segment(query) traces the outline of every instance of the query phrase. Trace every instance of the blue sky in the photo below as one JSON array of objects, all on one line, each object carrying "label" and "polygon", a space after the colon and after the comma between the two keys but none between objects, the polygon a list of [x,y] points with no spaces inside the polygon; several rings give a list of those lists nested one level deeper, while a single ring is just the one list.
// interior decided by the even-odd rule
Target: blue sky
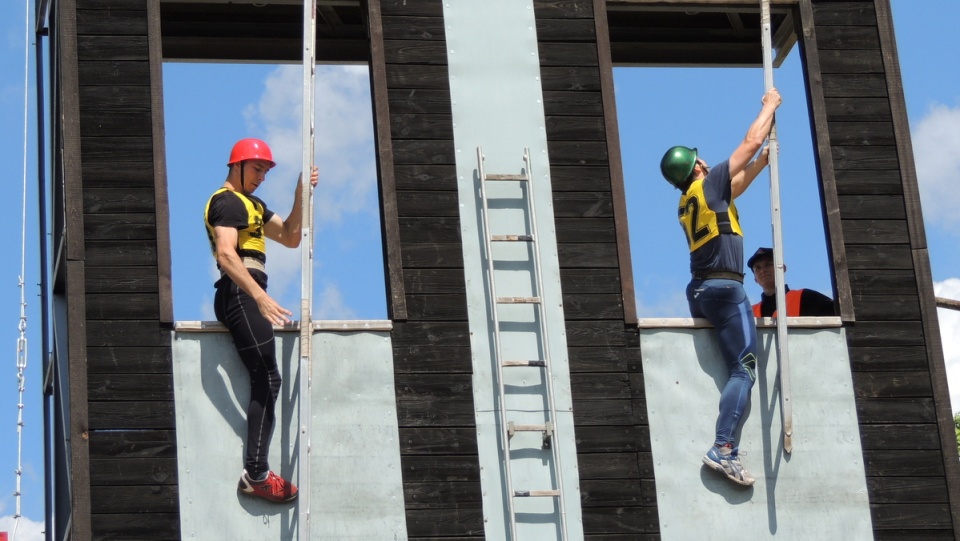
[{"label": "blue sky", "polygon": [[[258,192],[271,208],[285,215],[289,210],[300,163],[299,136],[301,85],[299,66],[175,64],[164,67],[175,317],[179,320],[210,320],[215,271],[201,225],[203,203],[225,178],[227,157],[234,140],[254,135],[270,142],[278,164]],[[715,70],[618,68],[615,78],[639,314],[685,317],[686,248],[673,211],[677,194],[660,176],[657,167],[664,149],[675,144],[697,146],[710,164],[728,157],[759,108],[763,84],[762,69]],[[332,66],[319,70],[317,101],[317,160],[322,178],[317,193],[314,313],[316,319],[382,319],[386,317],[369,92],[366,67]],[[949,25],[960,18],[960,5],[954,0],[927,0],[920,11],[915,0],[891,0],[936,290],[937,295],[960,299],[960,219],[954,210],[960,203],[960,196],[951,184],[960,174],[960,72],[954,68],[959,50]],[[0,82],[0,116],[6,123],[0,135],[0,160],[11,172],[11,208],[2,217],[12,264],[0,270],[0,351],[6,343],[8,357],[0,357],[0,432],[5,443],[0,450],[0,531],[12,529],[10,516],[15,512],[17,391],[16,348],[20,310],[20,247],[24,144],[25,9],[29,0],[18,2],[0,22],[0,67],[7,76]],[[785,254],[788,285],[832,292],[797,49],[774,75],[785,101],[778,115]],[[28,66],[27,229],[26,283],[28,359],[24,405],[23,488],[20,540],[38,540],[43,511],[42,422],[38,247],[33,59]],[[738,202],[746,235],[746,252],[771,243],[768,178],[764,173]],[[295,313],[299,304],[299,252],[272,245],[269,249],[271,293]],[[939,310],[954,404],[960,405],[960,314]],[[747,291],[755,299],[760,289],[750,282]]]}]

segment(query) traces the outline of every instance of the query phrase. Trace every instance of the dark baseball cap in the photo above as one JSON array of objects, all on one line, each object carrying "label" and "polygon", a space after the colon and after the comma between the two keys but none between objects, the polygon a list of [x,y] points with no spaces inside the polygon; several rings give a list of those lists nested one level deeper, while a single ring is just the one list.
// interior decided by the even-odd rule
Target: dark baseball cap
[{"label": "dark baseball cap", "polygon": [[773,258],[773,249],[768,247],[761,247],[747,260],[747,267],[752,270],[755,263],[761,259],[766,258]]}]

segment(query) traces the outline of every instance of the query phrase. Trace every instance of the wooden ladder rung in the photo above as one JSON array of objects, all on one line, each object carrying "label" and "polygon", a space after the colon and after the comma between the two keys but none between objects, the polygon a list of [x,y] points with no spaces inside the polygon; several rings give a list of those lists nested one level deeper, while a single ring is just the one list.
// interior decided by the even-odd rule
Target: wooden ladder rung
[{"label": "wooden ladder rung", "polygon": [[512,432],[542,432],[547,431],[550,427],[546,424],[515,424],[511,422],[509,425],[509,431]]},{"label": "wooden ladder rung", "polygon": [[560,490],[550,489],[552,490],[533,490],[521,491],[523,490],[514,491],[514,497],[560,497]]},{"label": "wooden ladder rung", "polygon": [[496,181],[528,181],[528,175],[504,174],[488,174],[485,176],[485,180]]},{"label": "wooden ladder rung", "polygon": [[503,367],[546,367],[546,360],[514,360],[512,361],[504,361],[502,364]]},{"label": "wooden ladder rung", "polygon": [[540,304],[541,302],[540,297],[497,297],[497,304]]},{"label": "wooden ladder rung", "polygon": [[492,235],[490,238],[491,241],[498,242],[517,242],[515,241],[532,242],[534,240],[532,235],[522,234],[524,235]]}]

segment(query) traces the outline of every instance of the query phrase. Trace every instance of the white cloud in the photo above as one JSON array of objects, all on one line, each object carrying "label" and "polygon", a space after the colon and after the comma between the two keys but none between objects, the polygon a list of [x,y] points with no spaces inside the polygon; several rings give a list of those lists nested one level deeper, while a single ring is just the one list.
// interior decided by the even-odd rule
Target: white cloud
[{"label": "white cloud", "polygon": [[[960,312],[955,310],[940,308],[938,314],[942,343],[952,407],[952,411],[956,412],[960,406]],[[934,291],[936,296],[952,299],[960,299],[960,278],[949,278],[941,282],[934,282]]]},{"label": "white cloud", "polygon": [[[45,526],[43,522],[37,522],[25,517],[20,517],[18,524],[13,516],[0,517],[0,531],[8,532],[10,541],[44,541],[44,530]],[[16,527],[16,534],[13,533]]]},{"label": "white cloud", "polygon": [[960,107],[951,107],[940,104],[934,104],[916,126],[912,138],[919,185],[925,221],[932,224],[936,224],[953,233],[960,233],[960,217],[955,210],[960,203],[960,193],[955,188],[956,179],[960,174]]},{"label": "white cloud", "polygon": [[[326,223],[339,221],[344,213],[375,209],[373,194],[376,178],[371,97],[367,66],[323,66],[318,68],[315,89],[315,160],[320,169],[320,181],[314,196],[316,227],[320,228]],[[262,189],[268,194],[273,207],[285,215],[293,201],[293,181],[299,173],[301,163],[302,75],[300,66],[280,66],[264,81],[265,89],[258,103],[249,107],[245,114],[253,132],[260,132],[271,145],[277,166]]]},{"label": "white cloud", "polygon": [[[376,193],[376,159],[374,145],[372,110],[368,68],[364,66],[318,66],[315,91],[315,163],[319,166],[320,180],[313,197],[315,237],[319,240],[325,227],[337,225],[347,214],[369,214],[371,220],[379,220]],[[280,217],[286,217],[293,204],[295,182],[301,167],[301,139],[303,80],[301,66],[279,66],[266,78],[260,99],[246,109],[245,116],[252,133],[260,133],[270,144],[277,166],[257,193]],[[301,250],[291,250],[269,242],[268,252],[269,294],[286,308],[294,312],[292,319],[299,319]],[[348,313],[338,291],[328,288],[314,302],[321,307],[315,317],[328,313]]]},{"label": "white cloud", "polygon": [[319,307],[314,315],[315,319],[326,320],[347,320],[356,319],[356,313],[345,304],[339,289],[332,285],[327,285],[320,294],[319,299],[315,299],[315,302],[319,301]]}]

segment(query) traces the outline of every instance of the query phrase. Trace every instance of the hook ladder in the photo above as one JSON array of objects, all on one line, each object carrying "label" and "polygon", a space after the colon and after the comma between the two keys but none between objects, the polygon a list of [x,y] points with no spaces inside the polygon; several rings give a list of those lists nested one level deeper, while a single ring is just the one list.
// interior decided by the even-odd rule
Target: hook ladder
[{"label": "hook ladder", "polygon": [[[567,540],[567,530],[557,430],[557,410],[555,401],[554,380],[551,367],[547,324],[544,311],[543,280],[538,243],[536,209],[531,171],[530,148],[524,148],[524,166],[522,174],[487,174],[484,169],[484,156],[481,147],[477,147],[477,155],[487,278],[493,325],[494,361],[496,368],[498,410],[497,415],[502,445],[503,480],[505,489],[511,541],[518,541],[516,500],[522,498],[553,498],[560,520],[559,540]],[[513,197],[490,196],[487,183],[517,183],[525,201],[524,220],[527,224],[527,231],[513,234],[491,234],[490,201],[508,202],[517,199]],[[526,269],[530,273],[531,295],[499,296],[498,285],[508,287],[505,282],[498,284],[496,263],[516,262],[507,258],[507,254],[494,246],[504,246],[518,243],[525,244],[529,259]],[[549,458],[543,461],[547,471],[536,477],[549,477],[552,486],[514,488],[514,460],[529,460],[529,452],[519,451],[532,449],[528,442],[520,443],[518,434],[526,432],[540,433],[540,450],[549,451]],[[506,358],[503,330],[504,323],[519,329],[527,320],[530,311],[523,311],[522,318],[520,312],[510,310],[508,306],[530,306],[537,324],[533,332],[539,355],[538,359]],[[508,410],[506,402],[508,387],[521,393],[536,389],[545,405],[543,412]],[[506,372],[532,366],[540,370],[544,385],[507,385],[505,378]],[[542,422],[529,422],[530,415],[542,414]],[[525,478],[526,483],[536,482]]]},{"label": "hook ladder", "polygon": [[311,397],[312,393],[312,309],[313,235],[314,231],[313,208],[313,190],[311,179],[314,160],[315,127],[314,116],[315,107],[316,35],[316,0],[303,0],[303,59],[302,66],[303,78],[301,196],[301,294],[299,336],[300,340],[299,377],[299,409],[300,435],[298,465],[299,500],[298,527],[298,540],[305,541],[310,540],[312,442],[310,429],[313,418]]},{"label": "hook ladder", "polygon": [[[777,348],[780,367],[779,371],[783,438],[784,452],[792,453],[793,422],[792,417],[792,401],[785,292],[784,263],[783,256],[779,172],[779,151],[775,118],[768,139],[771,182],[770,191],[775,277],[777,316]],[[761,0],[761,19],[764,83],[765,91],[771,90],[774,86],[773,78],[771,20],[769,0]]]}]

